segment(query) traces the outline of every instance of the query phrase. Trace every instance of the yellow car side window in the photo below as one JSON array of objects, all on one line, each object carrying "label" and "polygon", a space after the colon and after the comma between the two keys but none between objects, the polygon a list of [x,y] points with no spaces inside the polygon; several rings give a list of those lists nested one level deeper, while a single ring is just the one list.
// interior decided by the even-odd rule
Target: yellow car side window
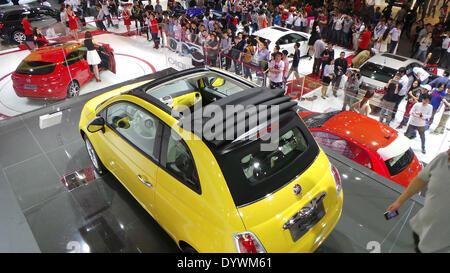
[{"label": "yellow car side window", "polygon": [[198,177],[195,166],[194,161],[187,149],[189,149],[181,141],[176,139],[171,135],[168,142],[167,153],[167,158],[166,167],[173,175],[177,177],[181,182],[188,183],[193,186],[198,186]]},{"label": "yellow car side window", "polygon": [[133,104],[126,102],[121,102],[112,105],[107,109],[106,122],[110,127],[145,153],[155,159],[157,159],[155,155],[155,141],[157,133],[157,130],[161,130],[159,122],[154,116],[142,108]]}]

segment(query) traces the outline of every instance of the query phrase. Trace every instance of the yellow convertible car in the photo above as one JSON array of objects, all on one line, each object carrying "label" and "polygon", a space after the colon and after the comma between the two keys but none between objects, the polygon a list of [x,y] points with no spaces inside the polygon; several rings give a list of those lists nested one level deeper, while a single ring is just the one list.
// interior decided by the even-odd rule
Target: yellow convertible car
[{"label": "yellow convertible car", "polygon": [[[218,69],[208,68],[197,68],[174,73],[165,77],[136,86],[126,86],[103,94],[88,101],[82,110],[79,126],[80,132],[97,173],[111,172],[173,239],[183,252],[226,252],[251,253],[274,252],[313,252],[333,230],[342,213],[343,194],[339,173],[318,145],[293,107],[295,103],[280,90],[274,90],[258,87],[247,80]],[[266,118],[267,122],[254,125],[249,119],[252,115],[227,114],[201,115],[201,111],[209,106],[221,110],[251,106],[258,111],[255,115]],[[264,143],[268,144],[270,135],[278,135],[272,149],[262,149]],[[277,117],[269,111],[262,111],[260,106],[277,106]],[[202,134],[208,126],[213,128],[210,134]],[[245,128],[243,135],[237,130],[227,131],[241,127]],[[227,137],[220,137],[223,132]]]}]

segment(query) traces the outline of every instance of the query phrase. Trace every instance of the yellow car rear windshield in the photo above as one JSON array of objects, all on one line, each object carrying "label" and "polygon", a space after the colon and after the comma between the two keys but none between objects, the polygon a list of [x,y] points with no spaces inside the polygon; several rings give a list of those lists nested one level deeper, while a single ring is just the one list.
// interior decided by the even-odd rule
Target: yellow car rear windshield
[{"label": "yellow car rear windshield", "polygon": [[261,199],[267,195],[275,192],[289,183],[308,168],[318,155],[319,149],[311,134],[294,111],[290,111],[280,116],[280,125],[278,142],[271,151],[262,151],[260,145],[263,141],[259,138],[253,141],[249,140],[244,141],[232,147],[224,147],[225,152],[215,151],[218,161],[228,185],[236,206],[243,206]]}]

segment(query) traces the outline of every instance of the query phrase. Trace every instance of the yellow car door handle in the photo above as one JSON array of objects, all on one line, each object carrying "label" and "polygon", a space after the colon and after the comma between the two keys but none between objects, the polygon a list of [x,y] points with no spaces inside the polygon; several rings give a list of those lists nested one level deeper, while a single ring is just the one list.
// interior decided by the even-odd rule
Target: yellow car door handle
[{"label": "yellow car door handle", "polygon": [[144,184],[150,188],[153,188],[153,186],[150,182],[146,181],[139,175],[137,176],[140,181]]}]

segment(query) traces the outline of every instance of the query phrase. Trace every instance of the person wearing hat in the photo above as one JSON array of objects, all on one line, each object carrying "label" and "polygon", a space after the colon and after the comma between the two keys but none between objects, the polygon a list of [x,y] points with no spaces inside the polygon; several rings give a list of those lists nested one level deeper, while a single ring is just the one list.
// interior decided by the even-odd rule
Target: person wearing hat
[{"label": "person wearing hat", "polygon": [[432,87],[428,84],[426,85],[421,85],[421,94],[420,92],[418,102],[422,102],[423,95],[428,94],[430,94],[430,92],[432,89]]}]

